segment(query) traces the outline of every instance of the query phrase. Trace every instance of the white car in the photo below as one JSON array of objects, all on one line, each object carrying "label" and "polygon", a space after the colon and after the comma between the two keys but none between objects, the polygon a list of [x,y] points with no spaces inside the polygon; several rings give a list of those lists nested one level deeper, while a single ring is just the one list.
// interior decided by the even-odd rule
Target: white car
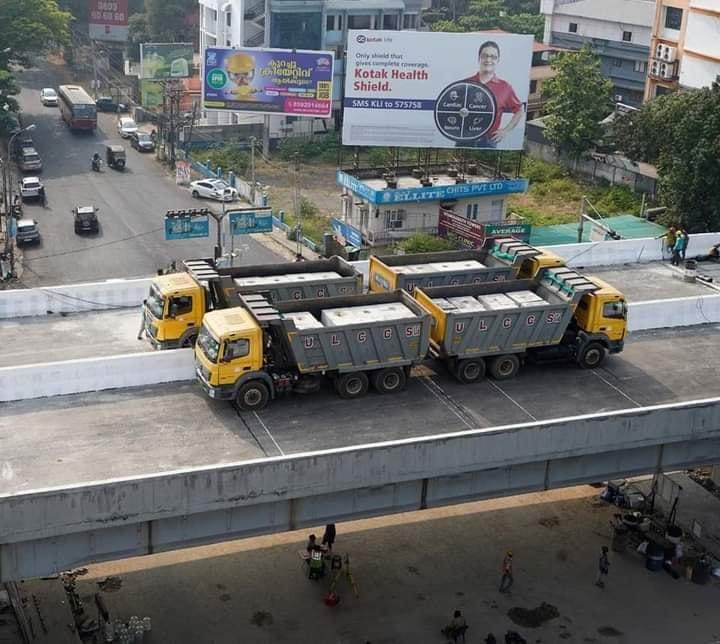
[{"label": "white car", "polygon": [[42,185],[38,177],[24,177],[20,183],[20,191],[23,200],[33,198],[40,198]]},{"label": "white car", "polygon": [[55,90],[51,88],[42,88],[40,95],[41,103],[45,106],[58,106],[58,96]]},{"label": "white car", "polygon": [[227,202],[236,200],[238,197],[238,191],[221,179],[204,179],[190,183],[190,189],[191,193],[194,198],[200,198],[202,197]]},{"label": "white car", "polygon": [[138,131],[138,127],[133,118],[127,117],[119,117],[117,127],[118,132],[122,138],[128,138],[134,133]]}]

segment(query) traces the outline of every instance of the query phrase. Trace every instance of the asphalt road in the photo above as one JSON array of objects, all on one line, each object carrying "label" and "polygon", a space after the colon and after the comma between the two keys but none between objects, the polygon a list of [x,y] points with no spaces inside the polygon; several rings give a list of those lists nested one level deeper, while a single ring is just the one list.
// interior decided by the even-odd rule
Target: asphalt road
[{"label": "asphalt road", "polygon": [[[24,215],[39,221],[42,238],[40,245],[24,248],[22,283],[28,287],[82,282],[109,278],[147,276],[174,260],[212,255],[216,229],[211,222],[211,238],[176,241],[164,241],[163,216],[168,209],[195,208],[211,204],[219,209],[221,204],[194,200],[186,190],[178,187],[152,154],[141,154],[133,149],[116,134],[116,115],[100,114],[96,133],[71,133],[61,119],[58,108],[43,107],[38,99],[42,87],[54,87],[72,80],[67,69],[45,63],[42,67],[25,71],[18,76],[22,89],[19,99],[25,124],[36,123],[36,129],[32,135],[45,166],[40,176],[46,187],[49,205],[45,208],[38,204],[27,205]],[[75,206],[93,204],[100,208],[100,234],[82,238],[74,233],[71,210]],[[103,166],[103,173],[91,172],[90,161],[93,153],[98,152],[104,157],[104,145],[122,143],[127,151],[127,169],[122,173]],[[240,262],[249,264],[281,261],[280,257],[249,236],[235,245],[242,251]]]},{"label": "asphalt road", "polygon": [[67,484],[161,472],[186,467],[198,467],[275,456],[583,414],[590,414],[657,404],[719,396],[716,366],[720,360],[717,326],[709,326],[632,334],[623,354],[609,357],[601,369],[587,371],[570,364],[526,365],[515,380],[500,383],[488,380],[472,385],[460,385],[438,364],[430,361],[409,380],[406,391],[389,397],[371,393],[357,401],[340,400],[328,385],[321,392],[306,396],[296,395],[274,401],[259,414],[238,413],[227,403],[209,401],[196,383],[181,383],[5,403],[0,414],[0,494]]}]

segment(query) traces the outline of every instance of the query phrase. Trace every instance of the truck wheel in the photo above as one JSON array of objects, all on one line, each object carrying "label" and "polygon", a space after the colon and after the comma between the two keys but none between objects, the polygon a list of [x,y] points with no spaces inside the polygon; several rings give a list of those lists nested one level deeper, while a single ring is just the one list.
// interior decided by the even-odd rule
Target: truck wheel
[{"label": "truck wheel", "polygon": [[398,368],[389,368],[374,372],[371,377],[373,386],[376,391],[381,394],[387,394],[399,392],[406,386],[406,377],[404,371]]},{"label": "truck wheel", "polygon": [[492,378],[496,380],[506,380],[516,376],[520,367],[520,360],[516,355],[511,354],[494,357],[490,363],[489,372]]},{"label": "truck wheel", "polygon": [[577,362],[582,369],[593,369],[599,366],[604,360],[606,353],[604,346],[598,342],[591,342],[582,348],[577,358]]},{"label": "truck wheel", "polygon": [[485,362],[481,359],[465,359],[459,361],[455,367],[454,374],[457,380],[465,384],[473,383],[484,378],[486,370]]},{"label": "truck wheel", "polygon": [[367,393],[369,385],[367,375],[363,372],[354,372],[341,375],[335,380],[335,388],[338,395],[344,399],[350,399],[362,397]]},{"label": "truck wheel", "polygon": [[267,386],[263,383],[259,381],[252,381],[244,384],[239,388],[236,394],[235,401],[236,405],[241,409],[247,411],[257,411],[263,409],[267,404],[269,397],[269,392]]}]

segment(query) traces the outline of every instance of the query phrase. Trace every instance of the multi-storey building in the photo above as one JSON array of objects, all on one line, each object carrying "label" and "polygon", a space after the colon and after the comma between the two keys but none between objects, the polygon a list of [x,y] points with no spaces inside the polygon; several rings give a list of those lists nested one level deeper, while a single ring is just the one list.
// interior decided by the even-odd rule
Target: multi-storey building
[{"label": "multi-storey building", "polygon": [[720,78],[720,0],[657,0],[651,43],[651,53],[644,99],[649,100],[658,95],[684,88],[699,88],[709,86]]},{"label": "multi-storey building", "polygon": [[[335,52],[334,107],[336,114],[340,109],[345,73],[344,55],[348,29],[403,30],[421,28],[421,12],[430,7],[431,0],[200,0],[200,48],[216,46],[245,47],[264,46],[287,49],[329,50]],[[270,131],[272,137],[303,132],[312,125],[313,120],[289,117],[272,117]],[[207,121],[212,124],[238,123],[258,120],[256,115],[229,113],[207,113]]]},{"label": "multi-storey building", "polygon": [[[576,50],[588,45],[600,57],[602,71],[613,83],[613,100],[635,106],[642,104],[650,50],[651,31],[655,9],[655,0],[541,0],[541,12],[545,17],[544,42],[557,47]],[[719,0],[704,0],[710,4]]]}]

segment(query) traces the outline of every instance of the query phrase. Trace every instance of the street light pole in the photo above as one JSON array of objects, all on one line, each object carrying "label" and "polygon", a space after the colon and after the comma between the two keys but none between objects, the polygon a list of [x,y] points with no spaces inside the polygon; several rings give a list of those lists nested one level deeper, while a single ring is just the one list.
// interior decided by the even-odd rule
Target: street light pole
[{"label": "street light pole", "polygon": [[253,135],[249,139],[251,148],[250,152],[251,152],[250,166],[251,176],[250,199],[253,206],[255,205],[256,188],[255,167],[255,149],[256,139]]}]

